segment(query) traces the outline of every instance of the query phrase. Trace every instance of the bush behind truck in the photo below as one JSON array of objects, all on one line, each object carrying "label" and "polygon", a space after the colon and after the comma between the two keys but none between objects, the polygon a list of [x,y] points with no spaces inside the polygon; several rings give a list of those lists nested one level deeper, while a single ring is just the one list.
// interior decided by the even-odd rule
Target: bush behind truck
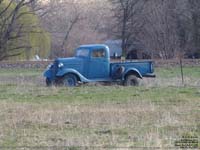
[{"label": "bush behind truck", "polygon": [[136,86],[140,83],[138,79],[142,79],[144,77],[155,77],[154,73],[154,69],[153,62],[151,61],[118,62],[110,63],[110,55],[109,48],[105,45],[100,44],[96,45],[92,44],[93,45],[83,45],[76,49],[76,53],[74,57],[70,58],[59,58],[55,60],[53,64],[49,65],[47,69],[44,73],[45,79],[46,77],[46,82],[47,86],[54,85],[64,85],[70,87],[76,86],[80,83],[103,82],[118,82],[126,86]]}]

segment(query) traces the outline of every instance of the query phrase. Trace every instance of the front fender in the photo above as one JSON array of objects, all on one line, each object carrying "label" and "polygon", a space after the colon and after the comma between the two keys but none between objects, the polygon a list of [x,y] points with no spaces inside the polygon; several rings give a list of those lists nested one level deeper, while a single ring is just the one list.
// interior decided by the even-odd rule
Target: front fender
[{"label": "front fender", "polygon": [[53,74],[51,70],[49,69],[48,69],[44,71],[43,76],[50,79],[53,78]]},{"label": "front fender", "polygon": [[80,79],[81,82],[91,82],[76,70],[74,69],[64,69],[59,71],[58,72],[56,75],[57,77],[61,77],[67,74],[71,74],[69,73],[77,75]]},{"label": "front fender", "polygon": [[138,72],[140,71],[135,68],[129,68],[129,69],[125,71],[123,75],[123,79],[125,79],[126,76],[130,74],[134,74],[138,77],[142,79],[143,78],[140,72]]}]

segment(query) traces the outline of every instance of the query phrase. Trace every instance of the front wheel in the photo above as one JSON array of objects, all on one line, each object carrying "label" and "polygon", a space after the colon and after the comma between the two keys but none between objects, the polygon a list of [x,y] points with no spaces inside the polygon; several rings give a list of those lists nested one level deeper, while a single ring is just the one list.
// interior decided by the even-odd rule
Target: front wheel
[{"label": "front wheel", "polygon": [[78,81],[77,83],[77,77],[75,75],[71,74],[68,74],[64,76],[63,81],[63,85],[67,87],[73,87],[77,86]]},{"label": "front wheel", "polygon": [[46,86],[49,87],[53,85],[52,81],[48,78],[46,78]]},{"label": "front wheel", "polygon": [[134,75],[128,75],[125,80],[124,83],[125,86],[138,86],[139,85],[139,81],[137,77]]}]

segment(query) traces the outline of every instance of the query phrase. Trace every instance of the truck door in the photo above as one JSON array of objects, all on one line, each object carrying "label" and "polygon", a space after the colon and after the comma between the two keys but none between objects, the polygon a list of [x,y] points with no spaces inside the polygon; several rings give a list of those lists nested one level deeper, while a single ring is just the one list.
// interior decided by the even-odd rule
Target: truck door
[{"label": "truck door", "polygon": [[109,76],[109,60],[107,55],[106,50],[101,48],[102,49],[96,49],[92,50],[90,56],[89,71],[88,76],[89,74],[89,79],[95,79],[108,78]]}]

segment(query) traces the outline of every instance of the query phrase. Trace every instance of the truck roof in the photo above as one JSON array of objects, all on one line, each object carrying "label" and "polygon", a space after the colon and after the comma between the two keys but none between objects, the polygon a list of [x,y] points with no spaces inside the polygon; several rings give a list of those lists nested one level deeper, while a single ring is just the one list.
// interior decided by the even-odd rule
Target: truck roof
[{"label": "truck roof", "polygon": [[93,49],[98,48],[105,48],[109,49],[107,45],[103,44],[90,44],[86,45],[82,45],[79,47],[78,48],[78,49],[81,48]]}]

